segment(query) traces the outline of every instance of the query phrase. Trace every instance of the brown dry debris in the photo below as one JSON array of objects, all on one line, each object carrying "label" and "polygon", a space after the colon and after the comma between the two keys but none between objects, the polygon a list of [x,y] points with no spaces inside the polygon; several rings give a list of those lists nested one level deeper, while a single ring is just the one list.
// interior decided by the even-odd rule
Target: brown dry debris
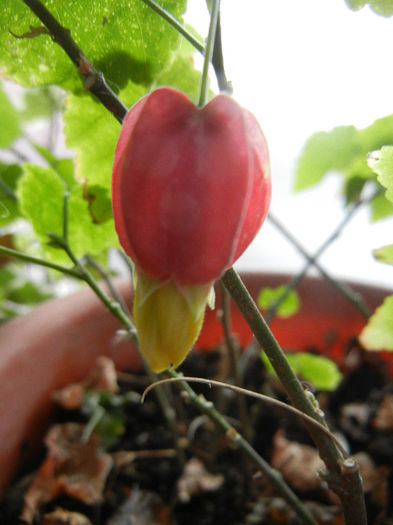
[{"label": "brown dry debris", "polygon": [[185,503],[189,501],[193,495],[199,494],[204,492],[217,490],[222,486],[224,479],[222,475],[215,475],[208,472],[202,462],[196,458],[192,458],[185,465],[182,475],[178,480],[177,487],[179,500]]},{"label": "brown dry debris", "polygon": [[324,471],[325,467],[316,450],[310,446],[287,440],[282,429],[276,432],[273,442],[273,449],[271,462],[272,466],[281,472],[286,480],[296,489],[302,491],[318,490],[322,488],[322,482],[317,471]]},{"label": "brown dry debris", "polygon": [[49,431],[45,439],[46,445],[48,449],[46,458],[35,475],[31,484],[25,495],[25,503],[21,518],[27,523],[32,523],[35,515],[44,504],[63,494],[76,498],[87,504],[100,503],[106,479],[113,463],[110,455],[101,451],[99,447],[99,439],[93,434],[86,443],[81,440],[84,426],[74,423],[54,425]]},{"label": "brown dry debris", "polygon": [[107,391],[113,393],[117,393],[119,389],[117,382],[117,375],[113,361],[105,356],[101,356],[96,361],[92,369],[87,377],[84,381],[77,383],[73,383],[53,393],[53,400],[59,405],[68,410],[74,410],[79,408],[82,403],[85,390],[102,391]]},{"label": "brown dry debris", "polygon": [[372,421],[373,426],[376,430],[385,432],[393,430],[393,395],[388,392],[383,398]]},{"label": "brown dry debris", "polygon": [[84,515],[76,512],[73,512],[59,508],[56,508],[53,512],[47,513],[42,517],[41,525],[92,525],[90,520]]}]

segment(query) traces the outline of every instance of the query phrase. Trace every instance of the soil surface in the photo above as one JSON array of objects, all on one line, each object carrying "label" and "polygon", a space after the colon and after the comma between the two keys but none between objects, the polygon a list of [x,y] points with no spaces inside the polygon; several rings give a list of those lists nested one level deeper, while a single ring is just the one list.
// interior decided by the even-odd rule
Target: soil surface
[{"label": "soil surface", "polygon": [[[207,525],[214,524],[275,525],[293,525],[303,523],[251,461],[235,448],[228,436],[222,435],[207,418],[196,411],[174,385],[165,387],[171,408],[176,412],[175,428],[170,430],[163,417],[154,390],[141,404],[141,395],[149,382],[144,375],[116,374],[111,363],[102,357],[86,380],[54,394],[58,405],[54,421],[41,448],[30,461],[23,465],[13,486],[0,506],[1,523],[11,525],[23,523],[51,525],[65,524],[72,525]],[[363,475],[369,525],[393,525],[393,382],[386,375],[386,367],[378,355],[365,353],[353,341],[344,349],[342,363],[343,379],[335,392],[314,392],[331,428],[350,452],[358,458]],[[324,468],[300,421],[285,411],[250,398],[240,398],[232,391],[193,384],[194,390],[211,400],[237,430],[247,437],[261,456],[282,473],[287,482],[321,525],[343,525],[337,498],[318,474]],[[230,363],[224,352],[219,350],[211,353],[191,353],[180,369],[184,374],[231,382]],[[243,386],[287,401],[278,381],[266,373],[259,355],[250,351],[240,361]]]}]

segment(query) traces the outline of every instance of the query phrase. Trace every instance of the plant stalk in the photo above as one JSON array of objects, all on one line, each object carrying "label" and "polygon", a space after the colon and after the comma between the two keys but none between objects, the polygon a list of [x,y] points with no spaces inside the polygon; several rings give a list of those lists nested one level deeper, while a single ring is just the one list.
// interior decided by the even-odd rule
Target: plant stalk
[{"label": "plant stalk", "polygon": [[[289,364],[281,348],[264,319],[241,279],[235,270],[231,268],[223,275],[222,280],[254,334],[257,340],[265,352],[277,375],[284,387],[291,402],[296,408],[322,424],[327,426],[324,418],[302,386]],[[328,470],[327,479],[331,487],[337,494],[341,501],[346,525],[367,525],[365,505],[361,488],[362,484],[358,470],[353,469],[354,475],[344,488],[340,463],[343,459],[342,455],[333,441],[318,429],[309,424],[305,423],[308,431],[319,451],[321,457],[325,463]],[[354,506],[358,506],[359,514],[354,522]]]},{"label": "plant stalk", "polygon": [[203,67],[200,85],[198,105],[200,107],[204,106],[207,100],[208,96],[208,76],[209,66],[213,56],[214,45],[217,25],[219,14],[220,4],[220,0],[212,0],[212,3],[209,28],[207,40],[205,48],[204,59]]}]

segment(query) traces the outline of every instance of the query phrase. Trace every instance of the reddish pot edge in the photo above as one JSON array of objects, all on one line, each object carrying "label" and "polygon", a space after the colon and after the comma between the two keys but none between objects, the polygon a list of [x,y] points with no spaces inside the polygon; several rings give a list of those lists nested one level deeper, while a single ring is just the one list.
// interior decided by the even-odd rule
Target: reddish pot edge
[{"label": "reddish pot edge", "polygon": [[[98,356],[105,355],[113,359],[119,370],[139,368],[140,364],[136,350],[129,341],[118,334],[121,325],[105,308],[88,288],[66,297],[47,301],[28,314],[0,326],[0,394],[1,398],[0,421],[0,498],[15,471],[17,463],[23,459],[24,444],[31,444],[44,432],[53,407],[50,396],[52,391],[84,377]],[[300,312],[288,319],[275,319],[270,326],[282,347],[305,350],[322,344],[327,355],[337,358],[344,341],[358,333],[366,322],[360,313],[328,283],[316,277],[306,277],[297,288],[301,303]],[[217,345],[222,339],[222,329],[216,313],[221,304],[218,292],[216,310],[207,312],[202,333],[195,346],[208,349]],[[250,273],[241,275],[254,299],[264,286],[274,287],[288,282],[292,276],[284,274],[271,274]],[[362,296],[371,310],[378,306],[389,291],[381,288],[350,283],[351,288]],[[231,324],[242,345],[246,345],[251,339],[251,331],[233,303],[231,309]],[[129,280],[116,281],[116,286],[129,304],[132,300],[132,290]]]}]

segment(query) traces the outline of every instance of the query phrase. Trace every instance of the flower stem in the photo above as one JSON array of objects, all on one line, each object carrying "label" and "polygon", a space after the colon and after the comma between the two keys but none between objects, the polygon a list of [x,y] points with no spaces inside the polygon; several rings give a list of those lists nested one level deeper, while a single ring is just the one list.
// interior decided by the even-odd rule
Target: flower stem
[{"label": "flower stem", "polygon": [[209,28],[207,40],[205,48],[204,59],[201,80],[200,85],[198,105],[200,107],[204,106],[207,100],[208,96],[208,76],[209,66],[212,59],[217,25],[219,14],[220,4],[220,0],[212,0],[212,4],[211,11]]}]

